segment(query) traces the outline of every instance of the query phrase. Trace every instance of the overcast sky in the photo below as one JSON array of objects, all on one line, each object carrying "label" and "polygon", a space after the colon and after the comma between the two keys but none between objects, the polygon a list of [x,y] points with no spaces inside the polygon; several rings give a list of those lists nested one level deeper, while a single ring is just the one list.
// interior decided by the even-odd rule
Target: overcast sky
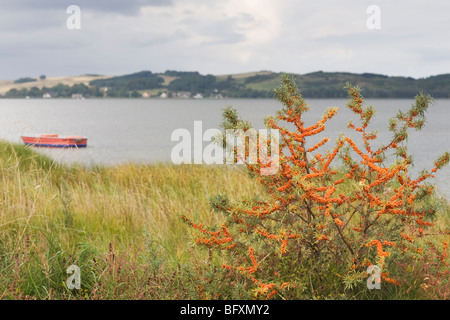
[{"label": "overcast sky", "polygon": [[[0,79],[15,79],[26,76],[37,77],[42,74],[49,76],[76,75],[89,73],[116,75],[146,70],[162,73],[166,70],[197,71],[203,74],[225,74],[264,70],[292,72],[301,74],[317,71],[371,72],[394,76],[409,76],[418,78],[450,72],[450,0],[419,1],[415,0],[318,0],[314,1],[274,0],[37,0],[0,0]],[[66,23],[70,15],[66,13],[68,5],[78,5],[81,10],[81,30],[68,30]],[[380,9],[381,29],[368,29],[368,5],[377,5]]]}]

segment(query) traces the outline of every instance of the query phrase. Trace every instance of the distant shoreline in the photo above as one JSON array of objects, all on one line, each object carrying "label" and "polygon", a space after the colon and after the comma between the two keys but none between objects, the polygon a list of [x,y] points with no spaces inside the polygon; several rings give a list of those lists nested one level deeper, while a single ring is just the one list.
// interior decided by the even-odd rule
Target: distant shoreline
[{"label": "distant shoreline", "polygon": [[[222,99],[245,98],[272,98],[274,89],[279,86],[280,73],[265,71],[215,76],[210,74],[202,75],[197,72],[167,71],[163,73],[153,73],[149,71],[142,71],[136,73],[118,76],[109,76],[90,74],[77,76],[57,77],[27,77],[14,80],[0,80],[0,98],[28,98],[32,99],[41,98],[70,98],[81,99],[104,98],[184,99]],[[416,79],[409,77],[392,77],[379,74],[366,73],[358,74],[343,72],[325,72],[320,71],[306,74],[292,74],[296,79],[303,96],[309,99],[329,99],[346,98],[344,87],[347,82],[360,87],[365,98],[388,99],[412,99],[421,91],[435,98],[446,99],[450,98],[450,74],[443,74],[424,78]]]}]

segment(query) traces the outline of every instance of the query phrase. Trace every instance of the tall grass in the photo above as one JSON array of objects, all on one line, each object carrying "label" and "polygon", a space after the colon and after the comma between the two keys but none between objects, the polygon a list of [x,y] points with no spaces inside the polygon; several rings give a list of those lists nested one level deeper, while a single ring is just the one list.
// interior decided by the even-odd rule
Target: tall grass
[{"label": "tall grass", "polygon": [[[109,258],[113,251],[116,259],[118,252],[123,264],[148,265],[164,265],[166,275],[192,263],[194,259],[204,259],[201,255],[194,258],[189,230],[179,217],[183,215],[212,224],[220,221],[209,206],[209,197],[217,193],[226,192],[240,198],[250,197],[259,192],[256,185],[239,169],[208,166],[204,167],[191,165],[174,166],[170,164],[140,165],[128,164],[115,167],[99,167],[91,169],[76,166],[68,167],[56,163],[24,146],[1,142],[0,147],[0,244],[0,287],[3,297],[26,297],[44,298],[70,296],[72,292],[65,289],[64,283],[68,276],[65,271],[70,264],[76,263],[81,266],[85,288],[91,293],[94,285],[105,279]],[[110,291],[102,293],[107,297],[114,298],[115,283],[110,281]],[[137,296],[135,292],[128,292],[129,297]],[[95,266],[95,261],[103,266]]]},{"label": "tall grass", "polygon": [[[189,228],[181,220],[181,214],[206,225],[220,225],[221,217],[216,215],[210,207],[209,198],[223,192],[236,201],[264,195],[258,184],[236,166],[225,166],[173,165],[165,163],[146,165],[125,164],[113,167],[97,167],[88,169],[80,166],[67,166],[59,164],[25,146],[0,141],[0,298],[7,299],[153,299],[251,298],[252,294],[246,290],[246,284],[239,276],[226,274],[220,267],[223,258],[219,255],[212,256],[210,252],[195,249]],[[81,290],[69,290],[66,285],[67,274],[66,269],[73,264],[80,266],[82,286]],[[449,207],[446,202],[442,205],[445,212],[439,223],[450,225]],[[215,289],[208,293],[208,286]]]}]

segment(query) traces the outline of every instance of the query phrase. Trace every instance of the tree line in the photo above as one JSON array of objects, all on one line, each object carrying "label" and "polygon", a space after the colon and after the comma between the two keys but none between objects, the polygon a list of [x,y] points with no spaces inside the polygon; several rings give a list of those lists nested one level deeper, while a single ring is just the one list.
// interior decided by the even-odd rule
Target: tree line
[{"label": "tree line", "polygon": [[[67,98],[75,94],[81,94],[85,97],[128,97],[139,98],[147,90],[159,93],[164,92],[188,92],[192,96],[199,93],[206,97],[220,94],[224,97],[237,98],[273,98],[272,90],[266,89],[278,84],[279,73],[267,73],[238,78],[231,75],[224,77],[217,77],[211,74],[203,75],[195,71],[180,71],[168,70],[163,73],[154,73],[146,71],[103,79],[91,80],[88,85],[82,84],[75,84],[71,86],[59,84],[50,88],[34,86],[29,89],[11,89],[2,96],[6,98],[38,98],[48,93],[53,97]],[[414,79],[410,77],[389,77],[384,75],[369,73],[358,74],[341,72],[325,72],[320,71],[301,75],[290,74],[295,76],[297,85],[301,88],[302,96],[309,98],[345,98],[345,94],[342,89],[347,82],[358,84],[367,98],[410,98],[415,96],[418,92],[423,91],[437,98],[450,98],[450,74],[445,74],[418,79]],[[14,83],[21,83],[37,81],[37,79],[27,77],[18,79]],[[170,81],[165,82],[169,77]]]}]

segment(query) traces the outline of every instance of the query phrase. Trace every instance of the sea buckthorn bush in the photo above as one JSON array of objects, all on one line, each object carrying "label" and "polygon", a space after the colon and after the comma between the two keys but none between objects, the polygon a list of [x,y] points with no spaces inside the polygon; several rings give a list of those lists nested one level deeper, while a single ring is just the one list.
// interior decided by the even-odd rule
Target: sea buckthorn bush
[{"label": "sea buckthorn bush", "polygon": [[[438,157],[430,170],[423,170],[416,178],[411,175],[412,158],[407,149],[408,132],[412,129],[420,130],[425,122],[425,113],[433,101],[431,96],[419,93],[408,111],[398,113],[388,124],[392,136],[386,144],[377,144],[377,134],[366,130],[375,113],[373,106],[366,106],[359,87],[347,84],[348,99],[347,106],[358,118],[358,124],[348,122],[348,128],[360,135],[362,143],[341,134],[334,145],[325,152],[319,153],[331,140],[327,137],[314,144],[310,142],[312,138],[325,130],[327,122],[337,114],[337,108],[329,108],[315,124],[306,127],[303,116],[310,109],[292,78],[284,74],[281,79],[281,86],[273,92],[283,107],[276,115],[265,119],[267,128],[279,130],[279,171],[272,175],[261,175],[262,169],[272,165],[264,161],[244,165],[249,173],[264,189],[266,197],[236,201],[225,195],[218,195],[211,200],[214,210],[224,215],[223,225],[208,228],[183,216],[184,221],[196,230],[197,244],[208,247],[210,251],[219,252],[224,260],[223,269],[246,281],[253,298],[271,299],[326,298],[348,297],[356,289],[360,292],[366,290],[368,266],[377,265],[381,271],[381,282],[384,289],[407,286],[413,269],[417,274],[426,267],[443,288],[448,287],[448,269],[447,246],[449,231],[434,223],[440,207],[433,197],[434,187],[425,182],[450,161],[448,152]],[[248,130],[251,126],[240,118],[234,109],[229,108],[224,111],[223,128]]]}]

